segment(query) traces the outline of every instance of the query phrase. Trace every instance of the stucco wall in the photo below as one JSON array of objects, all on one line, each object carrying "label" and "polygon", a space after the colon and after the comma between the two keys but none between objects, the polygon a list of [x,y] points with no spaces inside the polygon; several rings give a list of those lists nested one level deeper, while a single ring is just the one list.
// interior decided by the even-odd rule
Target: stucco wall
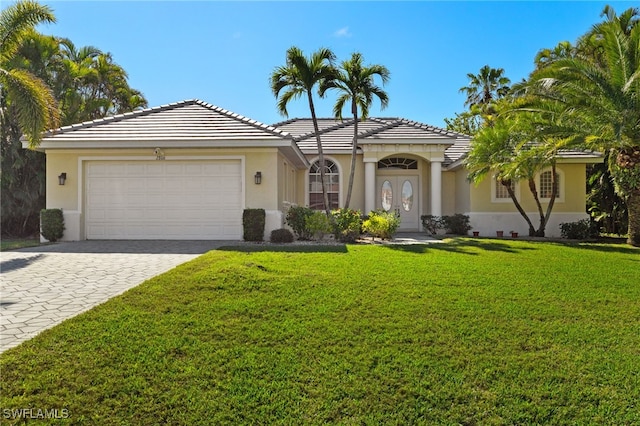
[{"label": "stucco wall", "polygon": [[[46,150],[47,170],[47,199],[46,204],[47,208],[62,208],[65,216],[65,239],[75,240],[84,238],[83,212],[82,199],[84,192],[82,178],[86,161],[151,160],[156,160],[152,149],[88,149],[86,150]],[[263,208],[267,211],[268,227],[280,227],[282,222],[281,204],[275,195],[283,192],[279,187],[278,168],[273,166],[278,163],[279,154],[277,148],[227,149],[205,148],[207,149],[162,149],[166,160],[162,161],[197,159],[234,158],[241,159],[244,163],[244,187],[245,193],[244,208]],[[66,184],[62,186],[58,184],[57,176],[63,172],[67,174]],[[262,171],[262,183],[257,186],[254,181],[254,176],[257,171]]]},{"label": "stucco wall", "polygon": [[[558,164],[557,169],[564,183],[561,182],[562,198],[555,201],[553,209],[554,212],[585,212],[586,177],[586,171],[585,164]],[[512,202],[492,202],[491,197],[491,186],[493,182],[489,174],[479,185],[472,185],[471,194],[471,206],[470,210],[476,212],[518,212]],[[520,196],[519,200],[522,206],[525,211],[536,211],[537,209],[534,199],[528,187],[527,182],[523,181],[518,183]],[[548,201],[543,201],[542,204],[545,208]],[[535,184],[539,187],[537,179]]]},{"label": "stucco wall", "polygon": [[456,174],[453,172],[446,172],[442,171],[442,215],[452,215],[456,213],[456,196],[457,192],[456,183]]},{"label": "stucco wall", "polygon": [[456,190],[455,199],[456,205],[455,209],[455,213],[465,213],[470,211],[470,198],[471,186],[472,184],[468,182],[467,177],[467,172],[464,168],[456,171],[455,172]]}]

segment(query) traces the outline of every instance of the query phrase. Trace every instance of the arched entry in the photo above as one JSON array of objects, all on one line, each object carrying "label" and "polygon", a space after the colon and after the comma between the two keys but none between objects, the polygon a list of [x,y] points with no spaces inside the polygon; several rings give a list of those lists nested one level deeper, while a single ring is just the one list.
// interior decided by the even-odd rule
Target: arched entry
[{"label": "arched entry", "polygon": [[376,182],[376,208],[389,212],[394,212],[400,216],[400,225],[399,230],[406,231],[418,231],[420,227],[420,197],[418,160],[405,157],[390,157],[380,160],[377,165]]}]

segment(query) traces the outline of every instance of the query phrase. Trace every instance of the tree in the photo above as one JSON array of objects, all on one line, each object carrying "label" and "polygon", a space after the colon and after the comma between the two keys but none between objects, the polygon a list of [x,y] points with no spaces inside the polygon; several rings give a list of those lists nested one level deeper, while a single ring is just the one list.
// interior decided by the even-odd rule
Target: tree
[{"label": "tree", "polygon": [[286,51],[286,65],[275,68],[270,78],[272,91],[277,100],[277,106],[280,113],[284,116],[288,116],[287,108],[289,101],[306,95],[312,119],[317,143],[324,206],[327,216],[331,217],[325,178],[325,162],[319,129],[313,99],[313,93],[316,86],[334,78],[336,72],[333,66],[335,55],[330,49],[322,48],[312,54],[307,58],[298,47],[293,46]]},{"label": "tree", "polygon": [[532,74],[531,87],[538,97],[558,100],[564,103],[567,112],[578,125],[573,126],[576,133],[587,130],[589,134],[585,144],[591,148],[609,152],[609,168],[619,194],[625,199],[628,209],[628,243],[640,247],[640,119],[640,32],[637,9],[629,9],[618,17],[612,9],[608,7],[604,9],[607,19],[594,27],[582,40],[592,48],[587,52],[597,52],[592,54],[579,54],[574,57],[562,57],[552,61]]},{"label": "tree", "polygon": [[[571,134],[571,128],[567,126],[566,115],[556,102],[549,101],[536,112],[532,112],[520,107],[528,100],[521,98],[502,99],[496,106],[499,113],[493,121],[491,126],[485,126],[477,132],[471,144],[471,148],[465,160],[465,164],[469,171],[468,179],[477,184],[492,172],[496,181],[503,185],[521,216],[525,219],[529,229],[529,235],[543,237],[554,206],[558,188],[556,165],[557,155],[562,148],[576,144],[576,140],[583,136]],[[521,181],[526,182],[530,194],[534,199],[539,217],[537,230],[516,197],[513,184]],[[536,175],[546,168],[551,168],[551,191],[546,209],[543,208],[536,183]]]},{"label": "tree", "polygon": [[[105,87],[114,87],[106,91],[99,105],[111,105],[103,110],[92,109],[95,84],[99,81],[95,69],[97,58],[104,53],[93,47],[75,48],[70,40],[39,34],[30,27],[21,32],[19,41],[11,48],[11,55],[2,56],[2,68],[16,74],[29,75],[47,90],[60,105],[60,124],[65,125],[131,110],[138,106],[146,106],[146,100],[134,89],[129,88],[124,71],[111,74],[120,77],[115,83],[108,78],[102,80]],[[45,205],[45,156],[41,152],[23,149],[20,138],[25,131],[20,123],[16,101],[3,95],[0,99],[0,141],[1,177],[0,181],[2,196],[0,202],[1,210],[0,215],[2,234],[14,236],[34,235],[39,229],[39,212]],[[56,127],[58,123],[50,122],[46,127]],[[9,20],[3,18],[1,22],[4,26]],[[138,99],[137,103],[129,102],[130,99]],[[41,131],[34,135],[39,140]]]},{"label": "tree", "polygon": [[[355,52],[350,59],[342,62],[333,79],[326,79],[320,88],[320,95],[323,96],[327,89],[337,89],[340,93],[333,109],[335,117],[342,120],[342,111],[345,105],[349,104],[354,122],[349,180],[344,209],[349,207],[353,186],[356,164],[358,125],[359,120],[367,120],[374,95],[379,99],[383,110],[388,104],[388,95],[381,87],[375,84],[374,77],[378,75],[384,86],[388,81],[390,73],[388,69],[381,65],[364,66],[362,54]],[[361,113],[359,118],[358,114],[359,109]]]},{"label": "tree", "polygon": [[496,101],[507,95],[510,89],[510,79],[504,76],[504,69],[500,68],[491,68],[488,64],[482,67],[477,75],[470,73],[466,74],[469,79],[469,85],[459,89],[459,92],[466,94],[466,99],[464,105],[470,107],[471,111],[476,106],[480,107],[480,112],[484,114],[490,114],[492,105]]},{"label": "tree", "polygon": [[42,132],[48,128],[57,127],[59,116],[57,103],[50,89],[42,80],[25,70],[12,68],[9,66],[27,35],[31,33],[37,24],[45,22],[55,22],[55,18],[50,8],[29,0],[23,0],[8,7],[1,12],[0,17],[0,106],[3,117],[14,112],[21,130],[25,133],[32,147],[36,147],[41,139]]}]

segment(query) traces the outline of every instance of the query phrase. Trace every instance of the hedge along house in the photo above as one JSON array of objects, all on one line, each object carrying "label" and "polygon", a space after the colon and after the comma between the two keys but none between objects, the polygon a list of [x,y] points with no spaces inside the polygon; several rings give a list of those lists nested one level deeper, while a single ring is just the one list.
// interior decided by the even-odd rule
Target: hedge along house
[{"label": "hedge along house", "polygon": [[[321,210],[322,191],[319,176],[316,141],[311,119],[295,119],[269,126],[198,100],[190,100],[60,128],[45,134],[39,149],[47,154],[47,208],[62,208],[66,229],[62,240],[107,239],[209,239],[238,240],[242,238],[242,213],[245,208],[264,208],[267,216],[265,234],[283,226],[287,209],[292,205],[307,205]],[[497,230],[527,232],[527,226],[502,188],[490,177],[477,187],[469,182],[462,162],[471,142],[468,137],[431,126],[399,118],[371,118],[359,124],[358,155],[351,207],[366,212],[379,208],[397,212],[401,219],[400,231],[421,231],[421,215],[469,214],[473,228],[483,235],[494,235]],[[559,235],[558,224],[585,218],[585,164],[603,161],[598,154],[567,151],[558,160],[559,190],[547,235]],[[320,119],[319,123],[326,163],[331,208],[343,207],[348,185],[353,120]],[[524,182],[515,188],[526,211],[535,219],[536,208]],[[550,192],[548,173],[544,172],[538,177],[541,196]]]}]

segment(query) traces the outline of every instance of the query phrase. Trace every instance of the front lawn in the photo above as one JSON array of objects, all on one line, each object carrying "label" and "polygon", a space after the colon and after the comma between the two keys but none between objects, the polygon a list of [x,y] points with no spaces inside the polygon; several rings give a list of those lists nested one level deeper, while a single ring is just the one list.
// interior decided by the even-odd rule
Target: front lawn
[{"label": "front lawn", "polygon": [[626,246],[599,244],[572,245],[500,240],[461,239],[427,246],[364,246],[286,247],[278,251],[262,251],[260,246],[216,250],[183,265],[0,355],[0,408],[64,409],[73,424],[400,424],[639,424],[640,416],[640,251]]},{"label": "front lawn", "polygon": [[18,239],[4,238],[0,240],[0,251],[4,251],[13,250],[30,247],[35,247],[41,245],[39,238],[24,238]]}]

